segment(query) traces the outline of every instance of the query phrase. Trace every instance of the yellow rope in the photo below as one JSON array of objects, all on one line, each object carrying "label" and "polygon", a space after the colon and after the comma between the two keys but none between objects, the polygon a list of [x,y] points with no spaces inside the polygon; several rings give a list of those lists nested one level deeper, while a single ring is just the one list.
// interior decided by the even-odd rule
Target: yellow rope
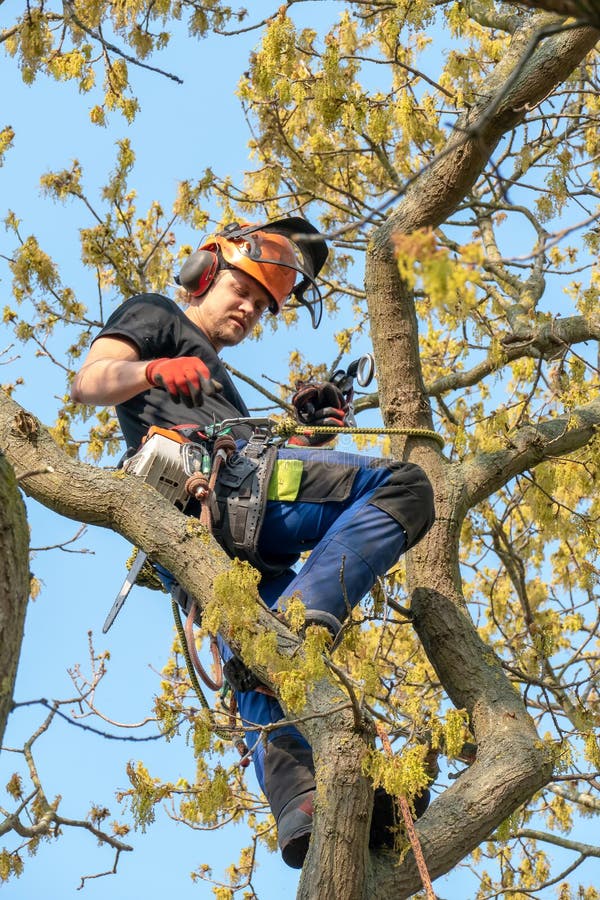
[{"label": "yellow rope", "polygon": [[434,440],[443,449],[445,442],[441,435],[431,430],[423,428],[395,427],[390,428],[380,427],[367,428],[357,427],[335,427],[304,425],[299,425],[294,419],[286,418],[277,422],[273,430],[280,436],[286,438],[296,434],[312,433],[317,434],[351,434],[376,435],[395,434]]}]

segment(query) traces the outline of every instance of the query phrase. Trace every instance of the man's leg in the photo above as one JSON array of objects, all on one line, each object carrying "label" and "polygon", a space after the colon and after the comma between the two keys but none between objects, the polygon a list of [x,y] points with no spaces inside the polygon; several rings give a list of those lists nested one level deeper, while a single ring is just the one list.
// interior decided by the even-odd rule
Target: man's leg
[{"label": "man's leg", "polygon": [[315,786],[313,757],[310,745],[294,726],[283,723],[281,727],[261,737],[260,726],[271,725],[284,720],[284,714],[276,699],[258,691],[236,692],[236,698],[245,733],[246,743],[251,750],[257,780],[266,797],[277,825],[279,847],[285,862],[293,868],[301,868],[306,854],[312,828],[313,801]]},{"label": "man's leg", "polygon": [[[284,579],[262,580],[261,595],[269,606],[298,592],[307,609],[307,618],[329,625],[341,622],[381,576],[396,562],[402,552],[425,532],[433,520],[432,490],[422,471],[416,466],[398,464],[382,465],[382,461],[344,453],[284,449],[278,453],[278,459],[302,461],[304,467],[303,484],[295,501],[268,501],[259,547],[262,557],[274,559],[313,550],[297,575],[289,570]],[[260,747],[254,766],[277,822],[279,841],[285,862],[294,867],[302,866],[312,828],[312,801],[314,793],[314,766],[309,745],[297,730],[285,725]],[[370,844],[373,848],[389,844],[396,805],[384,791],[376,793]],[[278,721],[284,716],[277,702],[267,703],[264,695],[237,695],[243,720],[260,724]],[[248,731],[247,739],[257,741],[257,732]]]},{"label": "man's leg", "polygon": [[307,620],[319,621],[316,612],[325,613],[321,620],[335,629],[335,622],[342,622],[373,585],[430,526],[433,520],[432,489],[421,469],[416,466],[332,451],[292,449],[280,450],[277,458],[301,460],[304,466],[304,476],[297,499],[293,501],[268,501],[259,547],[262,556],[270,560],[282,553],[312,551],[308,560],[282,594],[285,598],[297,593],[308,611]]},{"label": "man's leg", "polygon": [[[284,861],[293,868],[301,868],[307,851],[312,829],[313,800],[315,787],[313,757],[309,743],[294,726],[285,724],[283,710],[275,698],[259,690],[235,691],[236,702],[244,730],[246,743],[251,751],[257,780],[266,797],[277,824],[279,844]],[[288,570],[276,578],[263,578],[259,586],[260,596],[268,606],[274,606],[279,597],[295,577],[294,570]],[[220,652],[225,664],[234,655],[223,639],[218,638]],[[261,735],[261,727],[281,722],[281,727]]]},{"label": "man's leg", "polygon": [[[260,554],[275,559],[313,551],[298,575],[290,569],[279,579],[263,579],[259,589],[264,602],[273,607],[280,596],[287,597],[299,591],[309,613],[324,613],[336,622],[342,621],[382,574],[394,564],[402,552],[426,531],[433,518],[432,492],[419,467],[401,464],[384,465],[380,460],[331,451],[284,449],[277,456],[282,459],[301,460],[304,466],[303,487],[296,501],[269,501],[261,533]],[[293,726],[283,725],[261,741],[260,727],[282,721],[284,714],[276,699],[258,691],[237,691],[236,697],[248,744],[252,750],[257,777],[277,821],[279,843],[284,860],[294,868],[302,867],[312,828],[312,802],[314,794],[314,767],[310,745]],[[376,796],[371,846],[382,846],[375,832],[378,826],[388,830],[387,816],[380,813]],[[224,661],[232,654],[228,647],[220,641]],[[383,802],[391,808],[387,794]]]}]

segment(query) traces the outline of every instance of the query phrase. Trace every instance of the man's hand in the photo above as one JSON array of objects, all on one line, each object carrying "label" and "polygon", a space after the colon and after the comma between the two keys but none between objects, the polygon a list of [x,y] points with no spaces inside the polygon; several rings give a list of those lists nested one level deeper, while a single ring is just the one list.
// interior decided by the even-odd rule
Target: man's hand
[{"label": "man's hand", "polygon": [[223,387],[211,378],[209,369],[198,357],[180,357],[178,358],[161,358],[150,362],[147,366],[145,372],[146,379],[152,386],[161,388],[167,391],[175,403],[183,402],[187,407],[198,407],[202,405],[205,395],[210,396]]},{"label": "man's hand", "polygon": [[[348,405],[342,393],[337,386],[330,382],[321,383],[299,383],[296,392],[293,396],[291,402],[294,407],[298,421],[302,424],[336,428],[345,427]],[[312,434],[294,436],[290,441],[291,445],[318,446],[333,439],[336,434]]]}]

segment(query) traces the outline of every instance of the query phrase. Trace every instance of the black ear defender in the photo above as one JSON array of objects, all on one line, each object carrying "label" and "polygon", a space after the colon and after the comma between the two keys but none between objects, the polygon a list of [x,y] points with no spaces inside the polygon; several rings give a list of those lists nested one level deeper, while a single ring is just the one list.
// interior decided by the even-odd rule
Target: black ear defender
[{"label": "black ear defender", "polygon": [[218,255],[210,250],[197,250],[189,255],[183,265],[180,272],[175,278],[175,282],[195,297],[201,296],[208,289],[214,278],[218,269]]}]

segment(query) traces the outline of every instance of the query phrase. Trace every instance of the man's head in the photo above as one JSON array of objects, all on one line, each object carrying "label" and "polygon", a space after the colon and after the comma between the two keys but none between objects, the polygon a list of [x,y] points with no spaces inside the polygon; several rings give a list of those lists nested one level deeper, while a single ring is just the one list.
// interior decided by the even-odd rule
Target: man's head
[{"label": "man's head", "polygon": [[224,347],[237,345],[250,334],[262,315],[272,304],[272,297],[260,283],[241,269],[233,268],[224,268],[217,271],[209,287],[200,298],[194,299],[187,314],[205,333],[218,352]]},{"label": "man's head", "polygon": [[305,220],[297,216],[271,223],[253,225],[233,223],[203,243],[197,251],[189,256],[176,280],[194,297],[203,297],[212,286],[218,273],[225,271],[241,272],[250,277],[267,293],[269,310],[276,315],[290,296],[309,309],[314,328],[318,326],[321,315],[321,298],[315,279],[327,257],[327,246],[316,229]]}]

